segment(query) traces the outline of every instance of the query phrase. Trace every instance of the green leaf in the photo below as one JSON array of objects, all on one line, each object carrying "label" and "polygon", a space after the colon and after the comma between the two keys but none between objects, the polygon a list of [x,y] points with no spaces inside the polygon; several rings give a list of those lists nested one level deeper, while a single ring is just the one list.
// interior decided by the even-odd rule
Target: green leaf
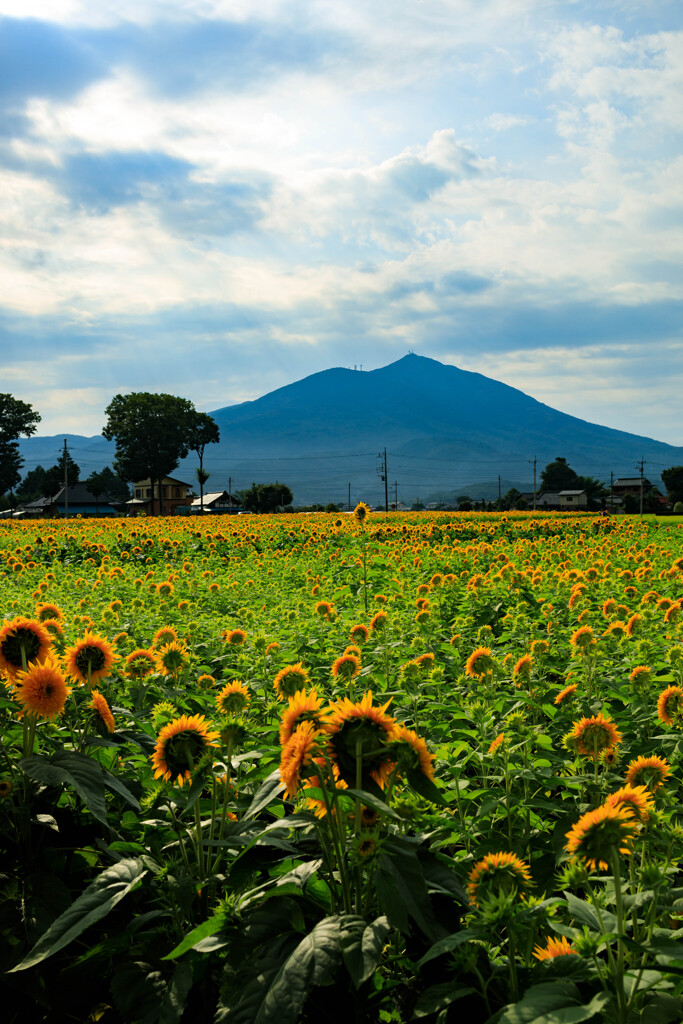
[{"label": "green leaf", "polygon": [[574,920],[587,926],[595,932],[602,933],[600,918],[606,932],[615,932],[617,925],[616,917],[601,907],[599,913],[593,905],[577,898],[572,893],[566,892],[564,894],[567,900],[569,913]]},{"label": "green leaf", "polygon": [[59,751],[49,760],[39,755],[26,758],[19,762],[19,766],[26,776],[49,786],[70,785],[81,798],[96,819],[105,824],[107,820],[104,793],[104,774],[100,765],[92,759],[77,752]]},{"label": "green leaf", "polygon": [[385,843],[382,849],[374,879],[380,903],[392,926],[407,934],[411,931],[409,918],[412,918],[428,938],[434,940],[438,931],[424,876],[417,856],[414,849],[404,842],[393,840]]},{"label": "green leaf", "polygon": [[225,915],[219,914],[213,916],[195,928],[181,940],[181,941],[173,950],[162,959],[167,960],[171,960],[175,959],[196,946],[201,940],[214,935],[220,932],[224,926],[226,921]]},{"label": "green leaf", "polygon": [[364,805],[393,820],[398,821],[402,820],[401,816],[381,798],[365,790],[359,790],[350,788],[340,791],[342,799],[346,796],[360,799]]},{"label": "green leaf", "polygon": [[417,963],[418,970],[430,961],[439,957],[456,949],[462,944],[475,939],[481,938],[481,933],[473,929],[465,929],[438,940]]},{"label": "green leaf", "polygon": [[455,983],[449,981],[432,986],[423,992],[418,999],[414,1011],[414,1018],[420,1018],[434,1014],[444,1009],[459,999],[476,992],[472,987],[457,987]]},{"label": "green leaf", "polygon": [[279,769],[276,769],[264,782],[255,795],[249,807],[244,816],[243,821],[255,817],[283,791],[284,787],[280,779]]},{"label": "green leaf", "polygon": [[178,1024],[183,1014],[187,997],[192,986],[192,970],[189,963],[181,963],[176,965],[170,982],[167,987],[162,1000],[157,1024]]},{"label": "green leaf", "polygon": [[576,1024],[589,1019],[602,1010],[610,998],[601,991],[586,1005],[581,1005],[579,989],[572,983],[556,980],[552,982],[540,984],[530,987],[518,1003],[508,1006],[497,1020],[497,1024]]},{"label": "green leaf", "polygon": [[102,872],[70,907],[55,920],[20,964],[12,968],[13,972],[27,969],[43,961],[69,944],[91,925],[105,916],[130,892],[137,887],[147,873],[140,859],[121,861]]},{"label": "green leaf", "polygon": [[365,918],[348,915],[341,919],[340,928],[340,937],[343,959],[355,987],[359,988],[362,983],[368,979],[375,970],[391,926],[385,915],[380,917],[370,924],[366,924]]}]

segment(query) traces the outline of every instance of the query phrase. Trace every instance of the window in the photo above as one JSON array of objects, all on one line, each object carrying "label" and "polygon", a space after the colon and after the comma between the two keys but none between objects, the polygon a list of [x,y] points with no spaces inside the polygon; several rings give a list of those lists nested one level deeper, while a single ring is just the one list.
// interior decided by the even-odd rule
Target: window
[{"label": "window", "polygon": [[566,501],[568,502],[572,502],[573,500],[573,496],[566,496]]},{"label": "window", "polygon": [[180,497],[180,489],[179,487],[175,487],[174,490],[174,496],[176,497]]},{"label": "window", "polygon": [[142,489],[140,488],[135,488],[135,498],[137,499],[141,499],[142,497]]},{"label": "window", "polygon": [[151,498],[151,488],[147,488],[146,491],[146,496],[147,498]]}]

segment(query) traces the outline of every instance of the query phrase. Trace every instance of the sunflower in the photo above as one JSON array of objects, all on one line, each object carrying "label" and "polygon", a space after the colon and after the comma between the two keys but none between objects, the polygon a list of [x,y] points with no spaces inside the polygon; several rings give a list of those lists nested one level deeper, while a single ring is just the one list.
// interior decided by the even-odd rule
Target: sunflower
[{"label": "sunflower", "polygon": [[626,786],[648,787],[653,792],[661,786],[670,774],[672,769],[665,758],[654,755],[649,757],[641,756],[629,763],[625,779]]},{"label": "sunflower", "polygon": [[0,799],[4,799],[10,796],[13,789],[13,783],[9,780],[0,780]]},{"label": "sunflower", "polygon": [[211,730],[204,716],[198,714],[193,716],[181,716],[162,728],[158,735],[152,760],[155,779],[176,780],[181,787],[185,780],[191,778],[191,772],[210,747],[218,746],[215,741],[221,734]]},{"label": "sunflower", "polygon": [[493,661],[491,648],[485,647],[479,647],[473,651],[466,661],[465,670],[466,675],[473,678],[479,678],[483,676],[493,668]]},{"label": "sunflower", "polygon": [[109,733],[115,733],[115,721],[105,697],[95,689],[92,693],[92,701],[88,706],[96,711],[104,725]]},{"label": "sunflower", "polygon": [[225,630],[222,635],[226,643],[230,646],[240,646],[245,643],[247,635],[245,631],[241,629],[235,629],[231,630]]},{"label": "sunflower", "polygon": [[86,632],[85,636],[72,647],[67,650],[65,654],[67,669],[71,677],[78,682],[91,685],[106,676],[114,662],[118,657],[107,640],[91,632]]},{"label": "sunflower", "polygon": [[270,642],[266,647],[264,653],[264,657],[272,657],[276,655],[280,650],[280,644],[277,642]]},{"label": "sunflower", "polygon": [[622,735],[609,717],[604,717],[601,712],[597,715],[589,718],[583,717],[577,722],[573,723],[574,727],[570,735],[579,754],[595,758],[602,751],[619,745],[622,739]]},{"label": "sunflower", "polygon": [[233,680],[232,682],[223,687],[215,699],[216,707],[219,713],[224,715],[238,713],[245,710],[250,701],[250,696],[249,691],[245,685],[238,680]]},{"label": "sunflower", "polygon": [[401,725],[396,725],[392,731],[389,740],[389,753],[398,766],[399,770],[416,771],[431,780],[434,776],[434,763],[435,757],[430,753],[424,740],[413,731]]},{"label": "sunflower", "polygon": [[592,628],[588,625],[584,625],[577,629],[572,635],[570,639],[570,644],[582,654],[596,645]]},{"label": "sunflower", "polygon": [[356,522],[358,522],[362,527],[370,511],[369,506],[362,501],[358,503],[353,512],[353,516]]},{"label": "sunflower", "polygon": [[173,641],[158,648],[156,658],[156,668],[159,673],[165,676],[176,677],[189,663],[189,655],[187,650],[184,645],[179,642]]},{"label": "sunflower", "polygon": [[624,806],[631,809],[636,820],[642,823],[646,822],[654,805],[649,791],[644,785],[636,786],[626,785],[607,797],[605,801],[605,806],[619,807]]},{"label": "sunflower", "polygon": [[652,679],[652,671],[650,667],[645,665],[637,665],[631,672],[629,676],[629,681],[635,689],[643,689],[647,688]]},{"label": "sunflower", "polygon": [[330,602],[324,601],[318,601],[315,606],[315,613],[328,621],[330,621],[334,613],[334,607]]},{"label": "sunflower", "polygon": [[505,741],[505,732],[500,732],[491,743],[488,750],[488,754],[491,755],[495,754],[504,743]]},{"label": "sunflower", "polygon": [[526,654],[519,658],[513,669],[513,678],[518,686],[530,680],[533,661],[531,654]]},{"label": "sunflower", "polygon": [[0,670],[4,670],[11,680],[16,672],[27,667],[32,663],[43,661],[49,652],[51,643],[50,635],[41,622],[25,618],[20,616],[4,624],[0,632]]},{"label": "sunflower", "polygon": [[632,852],[632,848],[638,827],[632,808],[624,805],[610,806],[605,804],[585,813],[566,835],[568,841],[565,845],[565,849],[569,854],[580,858],[589,869],[610,869],[609,859],[615,851],[628,855]]},{"label": "sunflower", "polygon": [[155,671],[156,665],[156,660],[154,652],[149,649],[140,648],[135,650],[125,658],[126,672],[131,679],[140,679]]},{"label": "sunflower", "polygon": [[576,950],[569,941],[565,938],[558,939],[551,937],[547,939],[545,946],[535,945],[533,955],[538,961],[543,961],[570,954],[578,955]]},{"label": "sunflower", "polygon": [[554,702],[555,706],[560,706],[565,700],[573,696],[577,692],[578,688],[576,684],[571,684],[567,686],[556,695]]},{"label": "sunflower", "polygon": [[55,603],[40,603],[36,605],[35,612],[36,618],[42,622],[48,620],[55,619],[61,622],[64,618],[62,610]]},{"label": "sunflower", "polygon": [[295,695],[297,691],[305,688],[308,683],[309,677],[308,670],[304,668],[303,664],[300,662],[293,665],[284,666],[275,677],[273,685],[278,700],[283,700]]},{"label": "sunflower", "polygon": [[334,678],[338,678],[346,682],[350,681],[360,673],[361,666],[359,657],[354,654],[344,654],[335,660],[331,668],[331,673]]},{"label": "sunflower", "polygon": [[376,613],[372,618],[369,624],[370,631],[375,632],[382,632],[386,627],[388,619],[388,615],[387,612],[382,610]]},{"label": "sunflower", "polygon": [[670,686],[662,692],[659,696],[657,704],[657,713],[660,720],[666,724],[672,726],[683,717],[683,689],[678,686]]},{"label": "sunflower", "polygon": [[360,661],[362,654],[361,650],[359,646],[355,644],[351,644],[346,647],[343,652],[343,656],[350,655],[354,655]]},{"label": "sunflower", "polygon": [[43,662],[32,662],[26,671],[18,671],[14,677],[15,688],[14,695],[22,706],[21,714],[27,714],[46,719],[53,719],[63,712],[67,698],[72,689],[67,685],[60,665],[48,655]]},{"label": "sunflower", "polygon": [[153,637],[151,646],[156,649],[167,644],[178,640],[179,638],[177,630],[172,626],[163,626],[156,631]]},{"label": "sunflower", "polygon": [[349,638],[353,643],[362,645],[366,643],[369,637],[369,631],[368,627],[362,624],[357,624],[352,627],[349,633]]},{"label": "sunflower", "polygon": [[282,751],[280,766],[280,778],[285,787],[285,796],[289,799],[293,799],[303,779],[305,770],[311,766],[315,757],[319,752],[320,741],[325,738],[312,721],[304,721],[291,736],[285,745]]},{"label": "sunflower", "polygon": [[503,893],[525,894],[531,880],[530,872],[527,864],[514,854],[507,852],[488,854],[473,867],[468,877],[468,893],[472,903],[478,905],[488,896]]},{"label": "sunflower", "polygon": [[330,753],[339,770],[341,778],[350,786],[356,783],[356,767],[357,757],[361,759],[363,774],[368,773],[381,785],[390,771],[391,760],[386,745],[391,739],[397,721],[385,713],[390,701],[381,706],[374,706],[372,692],[368,690],[360,701],[353,702],[346,696],[332,705],[324,727],[329,736]]}]

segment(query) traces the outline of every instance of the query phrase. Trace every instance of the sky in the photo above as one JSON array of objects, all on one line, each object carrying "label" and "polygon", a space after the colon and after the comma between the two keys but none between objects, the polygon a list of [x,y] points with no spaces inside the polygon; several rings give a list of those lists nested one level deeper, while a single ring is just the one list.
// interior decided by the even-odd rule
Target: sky
[{"label": "sky", "polygon": [[0,390],[30,403],[42,415],[39,434],[99,434],[114,394],[150,390],[184,396],[206,412],[255,397],[332,366],[382,367],[411,351],[503,381],[562,411],[615,428],[683,446],[683,12],[677,0],[220,0],[0,0]]}]

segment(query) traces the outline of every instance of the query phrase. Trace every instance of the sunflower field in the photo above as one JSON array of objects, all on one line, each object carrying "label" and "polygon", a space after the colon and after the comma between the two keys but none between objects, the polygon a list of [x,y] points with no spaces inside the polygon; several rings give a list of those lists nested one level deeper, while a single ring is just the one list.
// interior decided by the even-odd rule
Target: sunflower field
[{"label": "sunflower field", "polygon": [[683,526],[573,513],[372,513],[361,503],[353,514],[0,522],[0,945],[6,1022],[70,1021],[110,1024],[388,1022],[495,1024],[575,1024],[582,1021],[664,1024],[683,1020],[683,821],[681,814],[683,699]]}]

